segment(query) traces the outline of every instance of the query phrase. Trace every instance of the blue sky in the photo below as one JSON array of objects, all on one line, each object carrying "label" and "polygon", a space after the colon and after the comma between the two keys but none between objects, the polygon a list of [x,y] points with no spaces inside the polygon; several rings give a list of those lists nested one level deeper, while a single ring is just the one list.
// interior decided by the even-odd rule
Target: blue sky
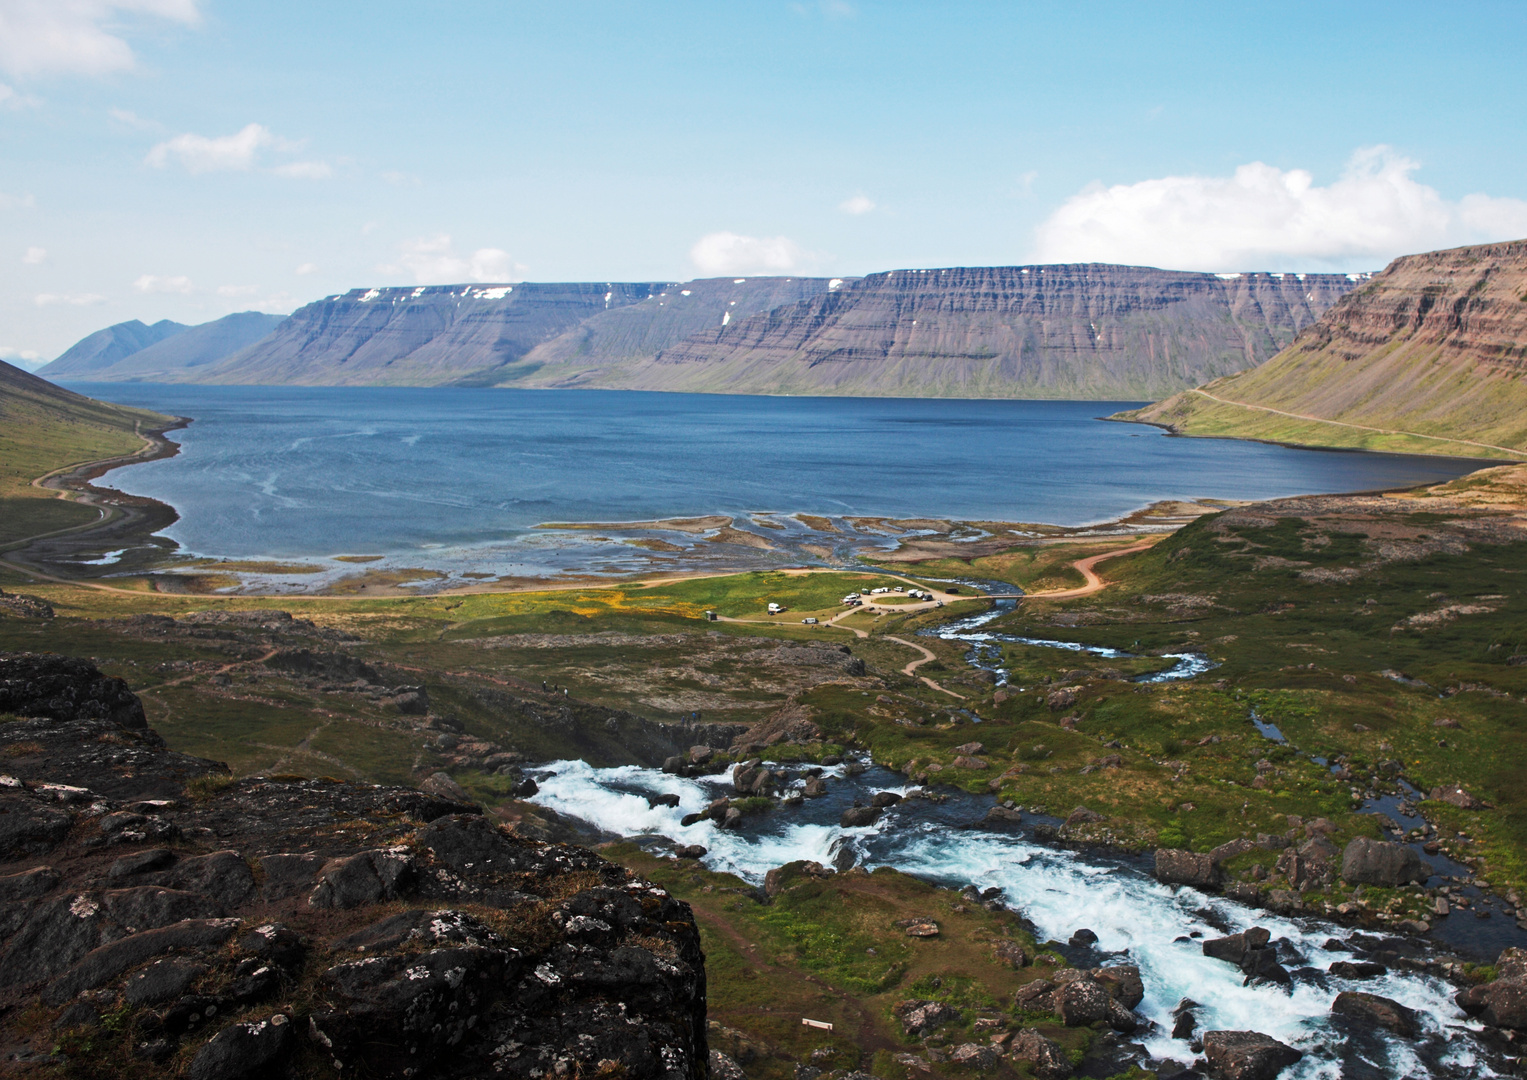
[{"label": "blue sky", "polygon": [[199,321],[251,307],[278,312],[353,286],[491,280],[673,280],[722,274],[852,274],[901,267],[1096,260],[1210,270],[1371,270],[1402,252],[1527,235],[1527,113],[1522,92],[1527,4],[1347,4],[911,3],[835,0],[638,3],[291,3],[284,0],[0,0],[0,358],[48,360],[86,332],[129,318]]}]

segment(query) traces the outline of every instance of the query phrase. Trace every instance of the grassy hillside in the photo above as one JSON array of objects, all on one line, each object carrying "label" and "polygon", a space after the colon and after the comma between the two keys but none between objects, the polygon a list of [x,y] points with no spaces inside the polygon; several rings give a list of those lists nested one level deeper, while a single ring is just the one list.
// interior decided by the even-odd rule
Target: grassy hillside
[{"label": "grassy hillside", "polygon": [[35,535],[87,524],[100,518],[98,510],[59,498],[59,492],[32,485],[35,479],[76,465],[136,453],[146,445],[141,433],[161,429],[173,423],[173,417],[104,402],[70,392],[0,361],[0,545]]},{"label": "grassy hillside", "polygon": [[1364,287],[1344,298],[1291,346],[1257,368],[1214,381],[1118,418],[1156,423],[1185,434],[1263,439],[1299,444],[1517,460],[1527,456],[1527,258],[1527,241],[1452,250],[1399,259]]}]

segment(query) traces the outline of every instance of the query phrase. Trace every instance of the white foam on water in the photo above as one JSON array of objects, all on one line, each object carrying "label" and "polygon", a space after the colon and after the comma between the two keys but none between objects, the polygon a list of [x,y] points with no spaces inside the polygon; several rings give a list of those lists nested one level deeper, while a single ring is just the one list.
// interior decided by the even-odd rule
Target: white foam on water
[{"label": "white foam on water", "polygon": [[[1140,1038],[1153,1058],[1191,1059],[1185,1043],[1171,1038],[1172,1011],[1184,997],[1194,999],[1199,1030],[1258,1030],[1306,1051],[1306,1058],[1284,1075],[1291,1080],[1339,1080],[1343,1065],[1329,1056],[1345,1039],[1329,1018],[1330,1005],[1340,990],[1361,990],[1391,998],[1416,1011],[1426,1036],[1449,1040],[1433,1057],[1444,1071],[1438,1072],[1401,1039],[1384,1038],[1374,1068],[1386,1076],[1494,1076],[1462,1033],[1480,1028],[1455,1006],[1450,985],[1424,974],[1396,971],[1375,979],[1353,981],[1326,974],[1326,986],[1298,977],[1291,987],[1244,985],[1237,967],[1202,955],[1202,940],[1258,926],[1287,941],[1309,967],[1323,970],[1349,954],[1324,950],[1323,942],[1346,931],[1321,921],[1285,918],[1187,888],[1162,885],[1137,869],[1091,861],[1085,854],[1053,850],[1015,835],[972,829],[951,833],[947,824],[920,820],[920,808],[908,802],[890,810],[876,826],[852,829],[791,819],[803,810],[777,809],[761,822],[737,831],[721,831],[708,822],[684,827],[679,821],[730,791],[725,775],[690,780],[635,766],[597,770],[581,761],[558,761],[535,771],[541,787],[534,802],[624,836],[656,835],[709,849],[703,864],[758,884],[769,869],[799,859],[830,864],[843,847],[867,868],[886,866],[945,884],[1000,888],[1005,902],[1034,924],[1039,939],[1065,940],[1083,926],[1097,934],[1099,951],[1124,954],[1139,967],[1146,993],[1138,1011],[1157,1027]],[[648,807],[646,794],[677,793],[679,807]],[[841,767],[823,772],[845,783]]]}]

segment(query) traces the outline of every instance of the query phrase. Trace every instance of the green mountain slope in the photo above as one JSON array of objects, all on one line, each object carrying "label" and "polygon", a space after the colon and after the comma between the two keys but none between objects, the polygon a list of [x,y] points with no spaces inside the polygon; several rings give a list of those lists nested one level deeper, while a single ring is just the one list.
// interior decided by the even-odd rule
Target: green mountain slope
[{"label": "green mountain slope", "polygon": [[1344,299],[1286,349],[1255,369],[1211,382],[1118,418],[1154,423],[1184,434],[1264,439],[1297,444],[1510,459],[1527,457],[1527,240],[1405,256]]},{"label": "green mountain slope", "polygon": [[50,473],[76,465],[137,453],[147,443],[142,433],[164,429],[176,421],[172,417],[84,397],[0,361],[0,545],[45,532],[91,523],[100,517],[98,510],[59,498],[57,492],[34,486],[33,481]]}]

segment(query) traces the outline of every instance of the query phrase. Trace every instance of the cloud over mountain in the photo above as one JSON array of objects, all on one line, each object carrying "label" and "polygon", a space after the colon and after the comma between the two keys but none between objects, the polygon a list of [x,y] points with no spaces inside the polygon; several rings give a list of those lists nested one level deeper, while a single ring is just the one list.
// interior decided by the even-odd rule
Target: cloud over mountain
[{"label": "cloud over mountain", "polygon": [[1381,265],[1403,253],[1527,236],[1527,201],[1472,194],[1453,202],[1411,176],[1420,165],[1383,145],[1354,152],[1341,177],[1327,186],[1317,186],[1311,173],[1301,169],[1282,170],[1258,161],[1242,165],[1229,177],[1171,176],[1125,185],[1087,187],[1063,203],[1036,230],[1036,262],[1103,262],[1218,271],[1328,267],[1354,269]]}]

